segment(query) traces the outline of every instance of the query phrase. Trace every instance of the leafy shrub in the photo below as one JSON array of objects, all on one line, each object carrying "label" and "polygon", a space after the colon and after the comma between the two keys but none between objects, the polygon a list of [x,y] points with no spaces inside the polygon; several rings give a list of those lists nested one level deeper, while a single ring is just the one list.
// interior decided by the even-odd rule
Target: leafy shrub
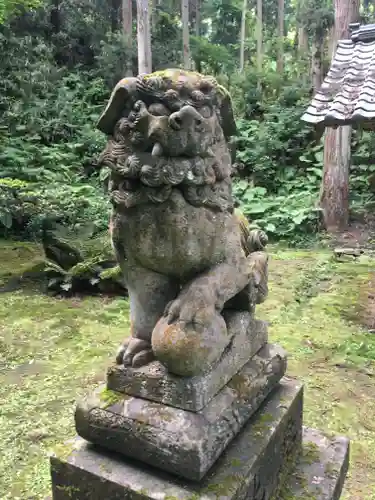
[{"label": "leafy shrub", "polygon": [[[7,46],[18,56],[15,67],[11,65],[2,83],[8,99],[0,98],[0,106],[3,110],[0,125],[0,234],[39,235],[43,220],[56,220],[72,226],[90,219],[99,231],[108,225],[109,206],[97,176],[87,177],[96,170],[95,158],[104,146],[105,139],[101,133],[95,129],[95,124],[103,107],[103,102],[108,95],[103,80],[91,77],[83,71],[73,72],[58,68],[51,57],[52,50],[42,41],[29,37],[14,39],[0,36],[0,45]],[[21,68],[22,62],[28,70]]]},{"label": "leafy shrub", "polygon": [[95,232],[102,230],[108,226],[110,205],[101,188],[93,183],[83,182],[77,182],[73,185],[57,184],[55,186],[41,183],[32,183],[7,178],[0,181],[0,233],[4,236],[11,234],[39,237],[41,233],[41,229],[45,221],[58,222],[71,226],[91,221],[95,228]]},{"label": "leafy shrub", "polygon": [[[0,84],[0,235],[38,236],[44,221],[58,221],[72,227],[90,220],[98,231],[107,226],[109,206],[101,185],[106,181],[107,171],[97,172],[96,159],[103,147],[106,138],[94,127],[113,86],[131,64],[136,71],[135,51],[126,48],[118,16],[107,5],[83,0],[67,0],[61,4],[59,30],[53,30],[49,9],[39,9],[13,19],[12,24],[0,26],[0,41],[2,78]],[[216,74],[219,81],[228,86],[231,93],[238,125],[237,160],[244,166],[234,190],[245,214],[274,237],[294,239],[319,229],[320,214],[316,207],[322,175],[324,145],[315,143],[314,130],[300,121],[311,96],[309,86],[301,85],[300,76],[306,69],[306,61],[295,57],[289,42],[285,42],[285,72],[279,75],[275,67],[276,45],[269,39],[265,46],[263,71],[259,75],[251,63],[242,74],[236,70],[238,50],[238,31],[241,13],[238,7],[220,3],[210,7],[210,17],[216,21],[210,28],[202,23],[201,37],[191,37],[192,56],[198,68],[205,72]],[[367,209],[374,203],[375,185],[375,165],[371,164],[375,146],[375,140],[372,134],[355,132],[353,136],[353,165],[351,171],[351,205],[357,211]],[[180,64],[182,56],[180,19],[170,9],[159,6],[153,31],[153,62],[155,67]],[[251,54],[256,40],[248,40],[247,51]]]},{"label": "leafy shrub", "polygon": [[292,191],[285,195],[268,195],[266,188],[257,186],[257,187],[252,186],[246,181],[242,180],[234,184],[234,195],[239,200],[240,208],[247,217],[251,220],[253,224],[258,226],[271,235],[274,239],[281,238],[281,239],[290,238],[297,233],[304,233],[315,232],[318,230],[320,217],[319,216],[320,210],[314,206],[316,199],[315,195],[307,191]]}]

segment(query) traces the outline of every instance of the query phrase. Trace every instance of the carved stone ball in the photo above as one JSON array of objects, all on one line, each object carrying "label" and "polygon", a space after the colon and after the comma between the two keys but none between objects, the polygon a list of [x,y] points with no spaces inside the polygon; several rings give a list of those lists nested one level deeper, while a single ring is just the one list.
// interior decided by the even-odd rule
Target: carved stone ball
[{"label": "carved stone ball", "polygon": [[183,376],[194,376],[207,372],[218,359],[231,340],[228,334],[225,321],[220,313],[215,313],[213,321],[206,324],[209,326],[196,326],[192,324],[186,324],[179,322],[168,325],[167,318],[163,317],[159,320],[154,329],[152,335],[152,348],[155,356],[172,374]]}]

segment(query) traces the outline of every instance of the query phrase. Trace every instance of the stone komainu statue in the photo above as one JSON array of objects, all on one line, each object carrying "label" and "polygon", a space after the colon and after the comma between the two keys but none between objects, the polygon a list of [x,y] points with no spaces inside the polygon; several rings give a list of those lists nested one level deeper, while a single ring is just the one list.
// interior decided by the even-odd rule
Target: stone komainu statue
[{"label": "stone komainu statue", "polygon": [[109,186],[113,208],[110,227],[113,246],[127,285],[130,299],[131,338],[120,347],[116,362],[135,367],[143,366],[156,357],[173,374],[189,376],[207,371],[220,357],[231,342],[231,334],[226,323],[226,311],[241,310],[253,315],[255,304],[263,301],[267,294],[267,254],[263,251],[267,240],[265,233],[250,231],[246,219],[235,214],[231,183],[232,165],[229,143],[236,130],[229,93],[211,77],[180,70],[168,70],[121,80],[116,86],[108,104],[98,123],[98,128],[110,137],[100,162],[111,170]]}]

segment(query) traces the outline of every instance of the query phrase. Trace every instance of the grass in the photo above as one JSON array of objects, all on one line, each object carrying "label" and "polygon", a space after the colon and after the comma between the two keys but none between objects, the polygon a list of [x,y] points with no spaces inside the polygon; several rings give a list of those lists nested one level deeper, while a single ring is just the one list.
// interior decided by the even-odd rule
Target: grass
[{"label": "grass", "polygon": [[[42,499],[50,493],[49,454],[54,446],[74,436],[73,412],[77,398],[99,384],[104,378],[106,366],[111,363],[118,344],[129,331],[127,301],[121,299],[107,300],[99,298],[61,300],[41,295],[35,290],[0,294],[0,471],[0,499]],[[358,304],[369,281],[370,268],[375,268],[375,262],[363,260],[356,263],[334,263],[326,251],[297,251],[274,249],[270,269],[271,290],[269,298],[259,309],[258,316],[270,321],[271,340],[280,344],[289,352],[289,374],[299,377],[305,384],[305,424],[333,434],[344,434],[352,439],[351,465],[343,500],[375,500],[375,386],[374,382],[375,336],[368,335],[360,325],[362,309]],[[0,243],[0,281],[19,269],[26,269],[38,256],[39,249],[29,244]]]}]

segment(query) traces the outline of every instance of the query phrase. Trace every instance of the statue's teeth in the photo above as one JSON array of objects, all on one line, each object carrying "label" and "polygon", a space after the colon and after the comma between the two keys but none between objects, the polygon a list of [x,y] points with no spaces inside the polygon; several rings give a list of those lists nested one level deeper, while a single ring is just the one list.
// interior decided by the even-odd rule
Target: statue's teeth
[{"label": "statue's teeth", "polygon": [[152,156],[157,156],[155,157],[162,156],[163,152],[163,150],[161,144],[157,142],[157,143],[154,144],[152,151]]}]

